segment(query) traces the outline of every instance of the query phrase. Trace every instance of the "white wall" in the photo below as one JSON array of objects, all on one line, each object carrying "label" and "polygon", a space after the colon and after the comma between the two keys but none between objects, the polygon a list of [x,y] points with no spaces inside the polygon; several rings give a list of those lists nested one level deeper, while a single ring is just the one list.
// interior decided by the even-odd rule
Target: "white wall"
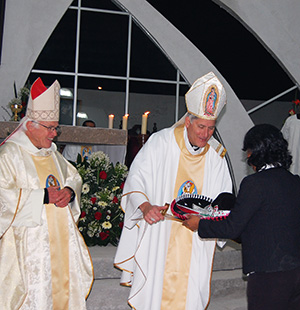
[{"label": "white wall", "polygon": [[[70,4],[73,0],[57,0],[53,1],[43,0],[6,0],[3,40],[1,64],[0,69],[0,106],[6,107],[8,103],[14,96],[14,80],[18,89],[23,87],[30,72],[37,58],[52,32]],[[7,114],[0,108],[0,120],[7,119]]]}]

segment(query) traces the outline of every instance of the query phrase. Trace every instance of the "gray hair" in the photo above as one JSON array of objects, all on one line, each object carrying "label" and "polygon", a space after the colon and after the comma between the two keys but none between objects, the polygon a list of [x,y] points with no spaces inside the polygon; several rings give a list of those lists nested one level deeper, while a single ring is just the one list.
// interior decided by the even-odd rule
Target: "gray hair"
[{"label": "gray hair", "polygon": [[[200,118],[188,112],[187,113],[188,118],[189,116],[190,122],[191,124],[195,119],[199,119]],[[217,120],[214,121],[217,122]]]},{"label": "gray hair", "polygon": [[188,112],[187,113],[188,118],[189,117],[191,123],[194,121],[192,120],[198,119],[198,117]]},{"label": "gray hair", "polygon": [[28,130],[27,125],[28,122],[32,122],[32,126],[36,128],[40,127],[38,126],[40,125],[33,120],[34,119],[27,118],[25,119],[24,120],[22,127],[23,131],[26,132]]}]

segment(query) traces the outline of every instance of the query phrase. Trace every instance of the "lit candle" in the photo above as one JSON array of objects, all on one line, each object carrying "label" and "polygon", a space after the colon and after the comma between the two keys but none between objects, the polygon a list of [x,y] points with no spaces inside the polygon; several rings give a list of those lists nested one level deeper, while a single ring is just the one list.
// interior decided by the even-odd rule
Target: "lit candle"
[{"label": "lit candle", "polygon": [[141,130],[141,134],[145,135],[147,131],[147,121],[148,115],[150,112],[149,111],[145,112],[142,116],[142,123]]},{"label": "lit candle", "polygon": [[126,114],[123,116],[122,127],[123,130],[127,130],[127,128],[128,118],[129,114]]},{"label": "lit candle", "polygon": [[113,124],[114,116],[115,115],[111,114],[109,116],[108,128],[111,129],[113,128]]}]

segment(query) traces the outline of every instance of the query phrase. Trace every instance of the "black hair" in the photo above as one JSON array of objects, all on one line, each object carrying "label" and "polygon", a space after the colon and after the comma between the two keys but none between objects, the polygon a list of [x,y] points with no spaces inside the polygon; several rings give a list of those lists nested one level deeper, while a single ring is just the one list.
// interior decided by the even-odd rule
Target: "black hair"
[{"label": "black hair", "polygon": [[84,127],[88,126],[85,124],[89,123],[93,123],[96,128],[96,125],[94,121],[92,120],[88,120],[90,119],[86,120],[85,120],[82,125],[82,126],[86,126]]},{"label": "black hair", "polygon": [[288,142],[284,138],[280,130],[274,126],[269,124],[261,124],[253,127],[247,132],[244,138],[243,147],[243,151],[250,151],[250,155],[247,160],[248,165],[252,165],[256,167],[256,171],[259,171],[264,165],[268,164],[273,165],[276,167],[282,167],[288,170],[292,162],[292,157],[288,149]]}]

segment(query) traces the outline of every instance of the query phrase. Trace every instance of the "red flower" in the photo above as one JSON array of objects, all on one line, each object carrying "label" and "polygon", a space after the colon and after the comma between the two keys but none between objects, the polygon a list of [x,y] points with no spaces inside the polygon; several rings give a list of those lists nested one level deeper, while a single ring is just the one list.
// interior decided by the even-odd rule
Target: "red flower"
[{"label": "red flower", "polygon": [[125,188],[124,187],[124,182],[122,182],[122,184],[120,186],[121,189]]},{"label": "red flower", "polygon": [[99,175],[100,179],[101,179],[105,180],[107,177],[107,173],[104,171],[100,171]]},{"label": "red flower", "polygon": [[118,199],[115,195],[112,201],[113,201],[113,203],[117,204],[118,203]]},{"label": "red flower", "polygon": [[120,222],[119,225],[120,228],[122,229],[124,225],[124,222]]},{"label": "red flower", "polygon": [[105,240],[109,235],[109,233],[107,232],[100,232],[100,236],[101,240]]},{"label": "red flower", "polygon": [[293,104],[299,105],[300,104],[300,100],[298,99],[291,102],[295,103]]},{"label": "red flower", "polygon": [[80,217],[83,218],[86,216],[86,212],[84,211],[82,211]]},{"label": "red flower", "polygon": [[96,220],[100,220],[102,217],[102,213],[100,212],[96,212],[94,216]]},{"label": "red flower", "polygon": [[91,201],[92,204],[95,204],[96,202],[96,197],[91,197],[90,201]]},{"label": "red flower", "polygon": [[291,115],[297,114],[296,113],[294,109],[290,109],[289,112],[290,116]]}]

